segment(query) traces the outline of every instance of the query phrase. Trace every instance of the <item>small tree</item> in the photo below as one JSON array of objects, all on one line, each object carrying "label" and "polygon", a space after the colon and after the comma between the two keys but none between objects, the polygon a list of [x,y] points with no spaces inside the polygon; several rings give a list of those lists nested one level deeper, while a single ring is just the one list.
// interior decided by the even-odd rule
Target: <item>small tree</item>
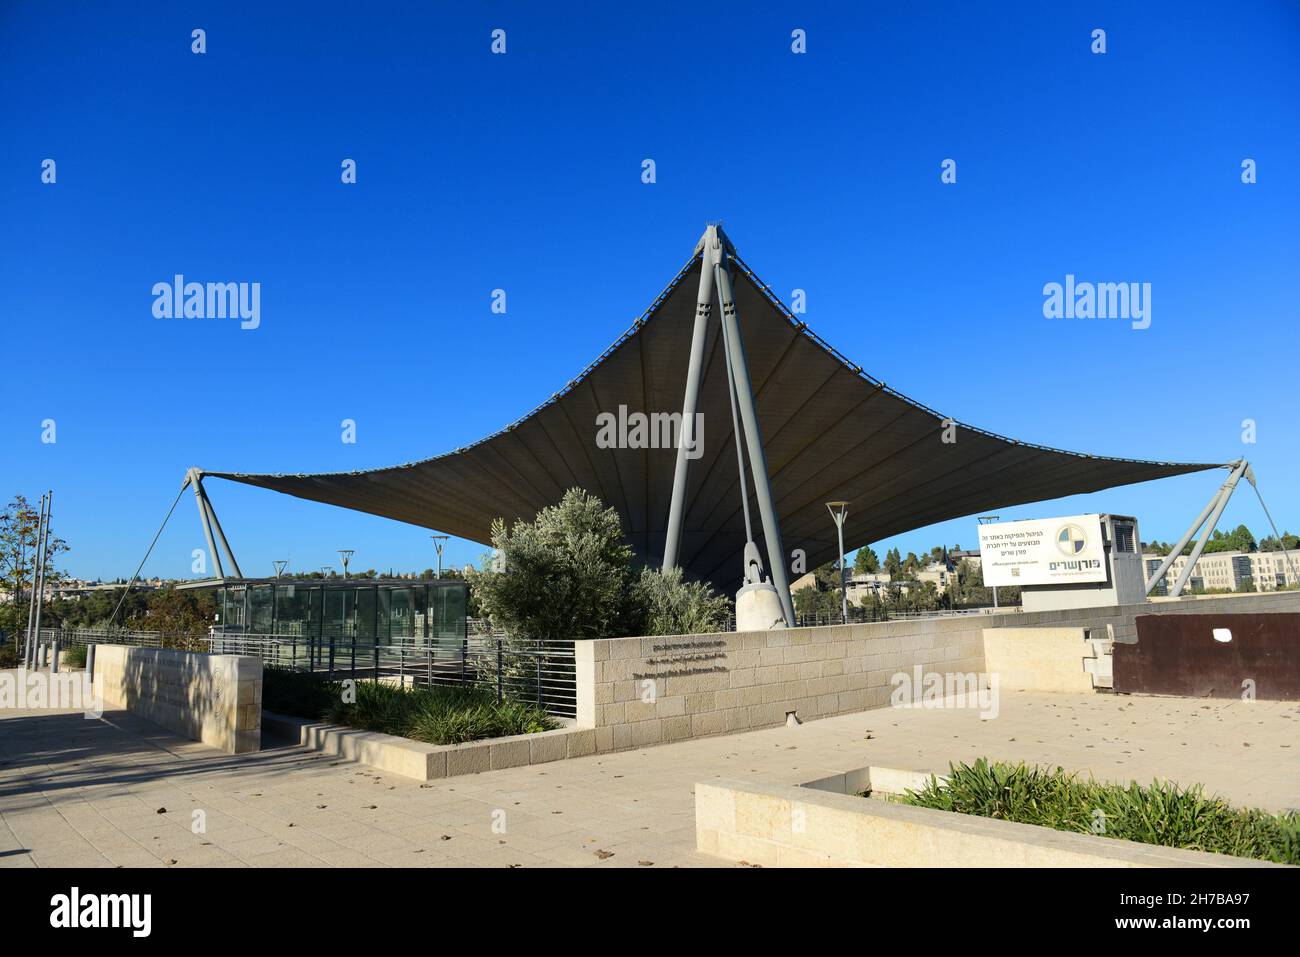
[{"label": "small tree", "polygon": [[839,619],[842,612],[838,588],[831,590],[829,586],[825,590],[809,585],[794,592],[792,596],[797,616],[808,618]]},{"label": "small tree", "polygon": [[[0,628],[13,631],[16,648],[20,624],[25,626],[26,618],[21,606],[25,592],[30,594],[38,574],[37,557],[39,514],[22,495],[17,495],[0,513],[0,578],[8,595],[8,603],[0,617]],[[46,547],[44,577],[47,586],[58,582],[61,576],[54,563],[58,555],[68,550],[67,544],[51,532]]]},{"label": "small tree", "polygon": [[890,575],[892,579],[897,578],[902,569],[902,562],[898,548],[894,548],[887,551],[884,565],[885,569]]},{"label": "small tree", "polygon": [[625,541],[619,514],[588,492],[575,488],[567,491],[559,504],[542,509],[532,522],[518,522],[509,530],[500,518],[493,523],[491,539],[503,562],[503,571],[472,572],[469,577],[473,595],[483,614],[514,637],[550,640],[619,637],[628,633],[632,551]]},{"label": "small tree", "polygon": [[199,640],[208,634],[215,611],[215,595],[209,591],[182,591],[169,587],[146,593],[144,599],[145,609],[132,615],[126,622],[128,628],[160,632],[167,637],[167,644],[183,648],[199,647]]},{"label": "small tree", "polygon": [[644,568],[633,589],[633,599],[638,615],[641,633],[647,635],[677,635],[704,634],[721,630],[730,610],[730,602],[726,596],[717,594],[704,582],[684,582],[681,568],[673,568],[665,572],[658,569]]},{"label": "small tree", "polygon": [[873,574],[879,572],[881,566],[879,557],[870,546],[863,546],[856,554],[854,562],[854,572],[858,574]]}]

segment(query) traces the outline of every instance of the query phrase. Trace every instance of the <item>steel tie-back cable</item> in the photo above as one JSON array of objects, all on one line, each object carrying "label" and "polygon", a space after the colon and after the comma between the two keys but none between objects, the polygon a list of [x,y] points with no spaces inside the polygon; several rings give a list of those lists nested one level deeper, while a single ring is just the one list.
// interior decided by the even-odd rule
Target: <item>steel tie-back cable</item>
[{"label": "steel tie-back cable", "polygon": [[109,620],[108,625],[111,628],[131,588],[134,584],[150,554],[176,507],[187,486],[182,486],[163,521],[145,553]]},{"label": "steel tie-back cable", "polygon": [[1265,503],[1259,490],[1252,470],[1247,476],[1250,483],[1255,492],[1281,550],[1285,562],[1293,578],[1300,582],[1300,575],[1297,575],[1284,541]]}]

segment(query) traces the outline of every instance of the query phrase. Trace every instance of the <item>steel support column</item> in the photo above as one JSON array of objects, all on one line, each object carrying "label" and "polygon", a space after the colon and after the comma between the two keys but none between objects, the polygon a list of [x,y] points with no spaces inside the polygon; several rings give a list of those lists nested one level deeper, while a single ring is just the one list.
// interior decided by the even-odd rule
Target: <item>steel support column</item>
[{"label": "steel support column", "polygon": [[191,469],[187,472],[185,483],[192,485],[203,530],[211,559],[216,569],[218,578],[224,578],[224,571],[215,542],[201,485],[200,474],[197,469]]},{"label": "steel support column", "polygon": [[235,577],[239,578],[243,577],[232,550],[225,536],[214,509],[206,493],[206,489],[200,483],[200,490],[210,524],[216,535],[234,572]]},{"label": "steel support column", "polygon": [[24,665],[29,668],[34,667],[33,654],[33,632],[36,610],[37,591],[36,586],[37,572],[42,566],[40,559],[46,519],[46,495],[42,495],[38,520],[37,540],[34,547],[32,574],[32,588],[29,600],[29,615],[26,634],[26,643],[24,647]]},{"label": "steel support column", "polygon": [[1169,569],[1190,540],[1195,536],[1211,513],[1218,502],[1222,493],[1222,486],[1212,497],[1198,517],[1173,547],[1149,579],[1145,593],[1148,597],[1163,579]]},{"label": "steel support column", "polygon": [[[1197,561],[1201,555],[1240,478],[1249,465],[1244,459],[1238,462],[1221,488],[1206,524],[1183,569],[1170,593],[1170,597],[1179,597],[1185,584],[1191,577]],[[1181,544],[1177,551],[1181,551]]]},{"label": "steel support column", "polygon": [[691,348],[688,363],[687,376],[672,493],[664,550],[663,570],[667,571],[678,564],[685,513],[685,500],[689,471],[688,444],[701,441],[694,429],[703,369],[704,354],[713,296],[714,272],[712,267],[720,253],[721,240],[716,226],[710,225],[697,245],[697,252],[701,252],[701,268]]},{"label": "steel support column", "polygon": [[36,588],[36,606],[34,628],[34,646],[39,648],[40,640],[40,630],[43,608],[43,595],[45,579],[45,567],[48,560],[48,549],[50,533],[50,522],[52,514],[52,489],[45,495],[45,518],[39,544],[37,570],[34,574],[34,581]]},{"label": "steel support column", "polygon": [[724,260],[715,267],[715,277],[721,309],[721,319],[729,340],[733,378],[750,461],[750,468],[766,543],[771,577],[782,607],[787,626],[794,627],[795,618],[785,561],[784,549],[773,501],[762,436],[738,321],[729,268],[723,251]]}]

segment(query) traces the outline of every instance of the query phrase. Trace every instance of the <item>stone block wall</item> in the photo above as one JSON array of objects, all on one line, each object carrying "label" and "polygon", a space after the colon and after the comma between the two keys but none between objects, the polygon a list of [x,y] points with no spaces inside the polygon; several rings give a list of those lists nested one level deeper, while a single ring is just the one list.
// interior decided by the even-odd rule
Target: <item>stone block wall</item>
[{"label": "stone block wall", "polygon": [[[1018,655],[1023,666],[1032,659],[1031,649],[1016,649],[1014,642],[1042,630],[1069,634],[1079,645],[1079,657],[1055,655],[1038,677],[1056,685],[1039,689],[1086,692],[1109,685],[1109,642],[1136,642],[1136,615],[1239,613],[1300,610],[1300,592],[1281,592],[1027,613],[1020,611],[811,628],[671,637],[637,637],[575,642],[578,725],[596,729],[596,750],[610,751],[784,724],[792,711],[800,721],[888,706],[893,690],[891,676],[920,666],[924,672],[972,674],[994,670],[986,659],[986,632],[1009,629],[1021,634],[995,639],[995,663],[1007,667]],[[1001,688],[1021,687],[1002,673]]]},{"label": "stone block wall", "polygon": [[982,615],[963,618],[923,619],[840,626],[689,636],[610,639],[577,643],[578,724],[596,728],[596,750],[608,751],[783,724],[790,712],[806,720],[886,706],[893,691],[891,676],[921,666],[924,671],[974,673],[984,670]]},{"label": "stone block wall", "polygon": [[251,753],[261,748],[262,661],[254,656],[221,655],[100,643],[94,647],[94,688],[103,697],[106,708],[122,708],[172,731],[232,753]]},{"label": "stone block wall", "polygon": [[1000,689],[1077,693],[1091,692],[1094,687],[1110,687],[1110,649],[1112,642],[1104,638],[1089,638],[1090,630],[1079,627],[1055,627],[1015,628],[984,628],[985,666],[990,673],[997,673]]}]

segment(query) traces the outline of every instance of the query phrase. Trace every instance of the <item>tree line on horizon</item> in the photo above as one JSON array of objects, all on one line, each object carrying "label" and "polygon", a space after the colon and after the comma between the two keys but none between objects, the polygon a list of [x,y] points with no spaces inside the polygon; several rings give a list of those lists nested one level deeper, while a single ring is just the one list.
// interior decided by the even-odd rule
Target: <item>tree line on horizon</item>
[{"label": "tree line on horizon", "polygon": [[[1283,531],[1280,537],[1270,535],[1257,541],[1254,535],[1246,525],[1240,523],[1236,528],[1226,533],[1218,529],[1213,532],[1204,549],[1205,554],[1220,552],[1238,551],[1246,553],[1263,552],[1290,551],[1300,548],[1300,537],[1287,531]],[[1172,550],[1173,545],[1167,542],[1153,541],[1144,545],[1144,551],[1166,557]],[[1194,539],[1183,548],[1181,555],[1190,555],[1194,544]]]}]

